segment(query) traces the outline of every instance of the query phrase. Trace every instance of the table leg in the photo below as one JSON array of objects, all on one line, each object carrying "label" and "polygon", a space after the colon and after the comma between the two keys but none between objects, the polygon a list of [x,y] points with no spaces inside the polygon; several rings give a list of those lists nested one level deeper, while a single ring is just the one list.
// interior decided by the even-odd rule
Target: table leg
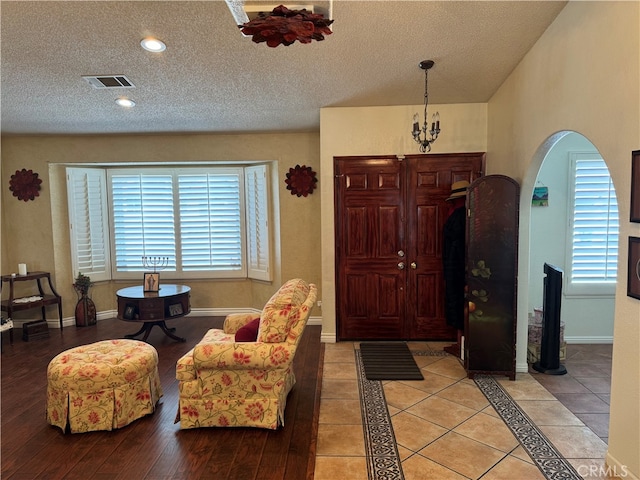
[{"label": "table leg", "polygon": [[[3,335],[4,331],[0,332],[0,352],[4,351],[3,350],[3,346],[2,348],[3,342]],[[9,331],[10,344],[13,345],[13,328],[10,328]]]},{"label": "table leg", "polygon": [[151,328],[147,329],[148,325],[145,323],[144,322],[140,330],[133,334],[129,334],[125,335],[125,338],[132,339],[136,337],[141,334],[147,330],[147,335],[144,337],[145,341],[148,336],[148,333],[150,329]]},{"label": "table leg", "polygon": [[156,322],[145,322],[140,330],[133,334],[124,335],[126,339],[127,338],[132,339],[144,333],[142,341],[146,341],[148,337],[153,326],[159,326],[166,335],[171,338],[177,341],[182,342],[186,342],[185,338],[176,336],[171,332],[175,332],[176,328],[167,328],[165,321],[158,321]]},{"label": "table leg", "polygon": [[61,334],[63,331],[63,320],[62,309],[61,298],[60,301],[58,303],[58,311],[59,317]]},{"label": "table leg", "polygon": [[184,342],[186,342],[186,339],[182,337],[177,336],[172,333],[177,329],[173,328],[168,328],[166,325],[165,321],[160,321],[162,322],[158,322],[158,324],[165,334],[171,338],[177,341]]}]

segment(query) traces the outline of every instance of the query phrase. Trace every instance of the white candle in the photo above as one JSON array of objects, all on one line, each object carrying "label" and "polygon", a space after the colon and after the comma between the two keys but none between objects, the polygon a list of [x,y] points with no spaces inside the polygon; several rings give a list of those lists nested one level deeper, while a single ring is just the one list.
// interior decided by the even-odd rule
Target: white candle
[{"label": "white candle", "polygon": [[18,271],[19,275],[27,275],[27,268],[26,264],[22,263],[18,264]]}]

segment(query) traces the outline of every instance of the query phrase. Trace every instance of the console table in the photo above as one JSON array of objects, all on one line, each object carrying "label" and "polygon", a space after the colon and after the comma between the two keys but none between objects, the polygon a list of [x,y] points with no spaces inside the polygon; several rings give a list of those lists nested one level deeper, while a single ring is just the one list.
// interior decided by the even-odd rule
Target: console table
[{"label": "console table", "polygon": [[158,292],[145,292],[142,286],[128,287],[117,291],[117,297],[118,309],[117,318],[124,321],[143,323],[140,330],[133,334],[125,335],[126,338],[133,338],[144,333],[142,340],[146,341],[153,326],[159,326],[166,335],[177,341],[186,342],[185,338],[174,335],[175,328],[167,328],[165,321],[182,317],[190,313],[190,287],[182,285],[162,284]]},{"label": "console table", "polygon": [[[61,332],[63,327],[62,302],[62,298],[56,291],[51,281],[51,277],[49,272],[37,271],[35,272],[29,272],[25,275],[4,275],[0,277],[0,292],[5,282],[9,284],[9,299],[1,301],[1,310],[7,312],[8,318],[13,320],[13,313],[16,312],[41,307],[42,320],[46,322],[46,306],[57,304]],[[27,281],[35,281],[37,285],[38,293],[37,295],[27,297],[15,298],[14,293],[14,287],[16,282],[24,282]],[[51,294],[45,293],[42,283],[42,279],[46,279]]]},{"label": "console table", "polygon": [[3,332],[9,330],[10,344],[13,345],[13,321],[10,319],[6,319],[2,316],[2,322],[0,325],[0,353],[2,350],[2,334]]}]

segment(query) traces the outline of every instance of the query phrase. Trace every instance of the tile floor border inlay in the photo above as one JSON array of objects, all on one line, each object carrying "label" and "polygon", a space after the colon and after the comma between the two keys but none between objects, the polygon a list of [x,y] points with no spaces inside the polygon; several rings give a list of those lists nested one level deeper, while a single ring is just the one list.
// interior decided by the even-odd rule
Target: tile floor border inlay
[{"label": "tile floor border inlay", "polygon": [[557,450],[553,445],[495,379],[489,375],[476,375],[473,380],[517,439],[545,477],[550,480],[581,480],[582,478],[572,466]]},{"label": "tile floor border inlay", "polygon": [[422,356],[445,357],[449,357],[452,356],[448,353],[444,351],[422,351],[412,350],[411,352],[413,356]]},{"label": "tile floor border inlay", "polygon": [[[360,398],[368,476],[369,480],[404,480],[404,475],[389,411],[387,405],[382,382],[367,380],[360,352],[357,348],[354,352],[356,357],[357,376]],[[491,375],[475,375],[474,379],[475,383],[547,480],[583,480],[573,467],[559,452],[496,380]],[[414,356],[447,356],[447,352],[412,351]]]},{"label": "tile floor border inlay", "polygon": [[359,349],[354,350],[356,357],[357,375],[363,421],[363,426],[368,475],[370,480],[382,479],[389,480],[405,480],[389,412],[387,406],[381,381],[367,380]]}]

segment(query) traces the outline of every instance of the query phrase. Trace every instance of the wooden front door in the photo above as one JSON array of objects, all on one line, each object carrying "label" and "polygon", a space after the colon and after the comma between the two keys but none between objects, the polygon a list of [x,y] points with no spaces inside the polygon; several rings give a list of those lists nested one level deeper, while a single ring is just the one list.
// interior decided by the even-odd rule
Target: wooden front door
[{"label": "wooden front door", "polygon": [[448,327],[444,318],[441,246],[442,229],[448,210],[445,200],[448,196],[452,182],[463,180],[472,181],[481,176],[484,168],[484,154],[417,155],[400,158],[394,156],[338,157],[334,159],[335,181],[337,340],[370,339],[444,340],[455,338],[455,331]]}]

